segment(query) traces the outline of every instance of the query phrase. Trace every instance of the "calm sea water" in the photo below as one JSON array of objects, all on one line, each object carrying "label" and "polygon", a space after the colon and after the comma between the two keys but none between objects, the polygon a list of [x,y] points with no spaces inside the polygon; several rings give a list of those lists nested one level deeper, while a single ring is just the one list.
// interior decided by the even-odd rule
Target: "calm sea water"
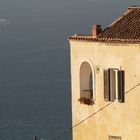
[{"label": "calm sea water", "polygon": [[51,140],[59,139],[64,140],[71,140],[71,131],[58,137],[61,133],[71,127],[71,107],[70,84],[70,66],[69,45],[67,39],[69,35],[77,33],[90,33],[91,31],[92,24],[100,24],[104,27],[109,24],[119,16],[131,5],[139,4],[139,0],[126,0],[122,2],[122,0],[113,1],[111,0],[90,0],[86,1],[82,0],[61,0],[57,1],[53,0],[26,0],[22,1],[16,0],[1,0],[0,3],[0,140],[31,140],[34,135],[38,136],[38,139]]},{"label": "calm sea water", "polygon": [[[70,77],[69,48],[67,43],[67,38],[63,44],[54,39],[50,39],[47,33],[48,28],[46,27],[47,23],[42,21],[41,19],[26,17],[26,20],[28,20],[28,25],[25,21],[25,19],[13,18],[10,24],[5,24],[0,26],[0,82],[0,140],[31,140],[34,135],[38,136],[39,139],[43,137],[44,140],[48,140],[59,139],[55,137],[71,126],[71,116],[70,93]],[[61,136],[60,139],[67,140],[71,138],[71,132]],[[34,23],[32,26],[32,21]]]}]

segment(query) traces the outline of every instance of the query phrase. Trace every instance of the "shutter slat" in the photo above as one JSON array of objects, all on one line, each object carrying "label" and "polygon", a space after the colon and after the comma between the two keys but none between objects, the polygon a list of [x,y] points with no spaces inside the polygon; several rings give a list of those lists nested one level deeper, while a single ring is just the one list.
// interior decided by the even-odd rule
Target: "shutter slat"
[{"label": "shutter slat", "polygon": [[106,101],[110,101],[109,87],[109,75],[108,70],[104,70],[104,100]]},{"label": "shutter slat", "polygon": [[122,103],[126,102],[125,101],[125,72],[123,70],[119,70],[118,73],[118,101]]},{"label": "shutter slat", "polygon": [[116,81],[115,76],[116,78],[115,71],[113,69],[109,69],[109,73],[110,85],[110,99],[111,101],[115,101],[116,97]]}]

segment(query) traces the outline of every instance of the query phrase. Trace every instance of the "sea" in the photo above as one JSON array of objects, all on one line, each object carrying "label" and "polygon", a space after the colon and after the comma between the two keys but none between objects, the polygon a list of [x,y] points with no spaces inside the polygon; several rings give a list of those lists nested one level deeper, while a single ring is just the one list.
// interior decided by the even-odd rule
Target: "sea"
[{"label": "sea", "polygon": [[[67,132],[68,133],[62,135],[67,129],[71,127],[71,106],[70,83],[70,63],[69,48],[66,37],[63,44],[54,36],[49,37],[47,32],[52,29],[47,28],[47,20],[43,21],[44,17],[34,17],[26,16],[26,19],[18,17],[13,17],[9,22],[0,24],[0,140],[32,140],[33,136],[37,136],[38,140],[42,139],[45,140],[53,140],[58,139],[60,134],[60,139],[66,140],[71,140],[71,131]],[[28,23],[24,21],[28,21]]]},{"label": "sea", "polygon": [[32,140],[35,135],[38,140],[71,140],[72,138],[71,124],[72,120],[71,107],[71,100],[70,53],[70,49],[68,39],[69,36],[77,33],[82,33],[91,34],[91,29],[93,24],[101,24],[103,28],[121,15],[133,2],[138,3],[138,0],[127,0],[122,2],[121,0],[114,1],[110,0],[102,1],[104,0],[90,0],[86,1],[82,0],[70,0],[72,1],[64,0],[57,1],[51,0],[45,1],[29,0],[21,1],[13,0],[14,5],[11,0],[7,0],[3,1],[0,1],[0,140]]}]

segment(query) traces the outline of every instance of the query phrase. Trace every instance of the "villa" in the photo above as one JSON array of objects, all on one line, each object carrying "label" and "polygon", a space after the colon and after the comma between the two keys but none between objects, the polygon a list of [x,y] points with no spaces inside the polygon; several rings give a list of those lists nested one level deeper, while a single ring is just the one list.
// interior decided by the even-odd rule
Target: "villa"
[{"label": "villa", "polygon": [[72,130],[73,140],[140,140],[140,7],[136,6],[131,6],[123,15],[106,28],[102,29],[101,25],[93,25],[91,35],[74,35],[69,37],[70,47],[71,73],[71,81],[72,103],[72,124],[73,128]]}]

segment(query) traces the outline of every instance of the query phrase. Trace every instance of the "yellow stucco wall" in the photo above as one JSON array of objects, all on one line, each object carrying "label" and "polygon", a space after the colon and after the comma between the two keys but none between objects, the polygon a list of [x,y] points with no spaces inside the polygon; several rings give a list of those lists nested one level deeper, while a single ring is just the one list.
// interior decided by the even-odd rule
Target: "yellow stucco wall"
[{"label": "yellow stucco wall", "polygon": [[[140,44],[135,45],[125,44],[126,45],[120,44],[106,44],[102,43],[90,42],[74,41],[70,40],[71,65],[71,76],[72,98],[72,124],[73,126],[77,124],[95,112],[109,103],[109,102],[104,101],[103,86],[103,70],[107,68],[120,68],[125,71],[125,92],[129,90],[140,82]],[[109,140],[109,135],[114,136],[121,136],[123,140],[140,140],[140,85],[125,95],[125,103],[120,103],[116,101],[106,108],[79,125],[73,129],[73,140]],[[92,71],[94,71],[94,95],[95,105],[89,105],[80,104],[78,100],[80,96],[80,67],[83,62],[87,62],[90,64]],[[96,71],[97,68],[99,68],[99,72]]]}]

